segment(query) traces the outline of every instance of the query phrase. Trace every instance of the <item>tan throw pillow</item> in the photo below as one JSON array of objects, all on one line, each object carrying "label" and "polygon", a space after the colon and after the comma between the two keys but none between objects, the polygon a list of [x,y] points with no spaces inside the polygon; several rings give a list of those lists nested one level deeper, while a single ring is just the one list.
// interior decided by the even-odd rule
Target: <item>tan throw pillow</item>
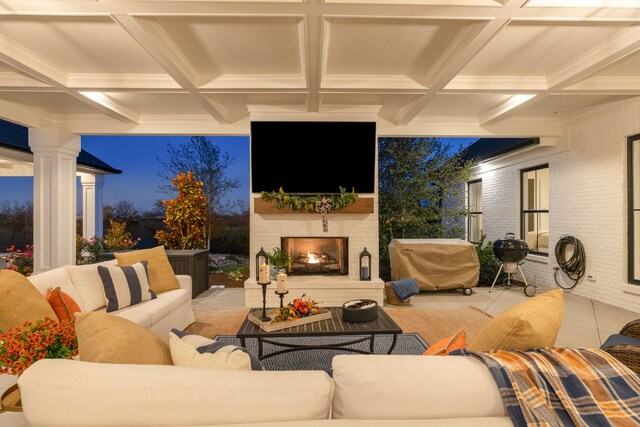
[{"label": "tan throw pillow", "polygon": [[172,361],[169,346],[156,335],[143,327],[123,318],[105,313],[92,312],[80,314],[76,319],[75,326],[78,339],[79,356],[82,361],[119,364],[138,364],[171,365]]},{"label": "tan throw pillow", "polygon": [[95,264],[90,265],[74,266],[64,266],[81,299],[79,302],[84,311],[94,311],[106,306],[106,299],[103,286]]},{"label": "tan throw pillow", "polygon": [[57,316],[46,299],[30,281],[24,276],[14,271],[5,269],[0,269],[0,330],[7,331],[11,328],[21,326],[28,321],[36,321],[48,317],[53,320],[57,320]]},{"label": "tan throw pillow", "polygon": [[471,344],[466,348],[470,351],[485,352],[495,350],[520,350],[524,351],[534,348],[554,346],[563,318],[563,290],[554,290],[534,297],[510,308],[489,322],[478,334]]},{"label": "tan throw pillow", "polygon": [[170,264],[163,245],[151,249],[137,250],[128,252],[114,253],[119,266],[130,266],[137,262],[146,261],[148,262],[147,268],[151,290],[156,293],[160,293],[166,291],[180,288],[178,280]]}]

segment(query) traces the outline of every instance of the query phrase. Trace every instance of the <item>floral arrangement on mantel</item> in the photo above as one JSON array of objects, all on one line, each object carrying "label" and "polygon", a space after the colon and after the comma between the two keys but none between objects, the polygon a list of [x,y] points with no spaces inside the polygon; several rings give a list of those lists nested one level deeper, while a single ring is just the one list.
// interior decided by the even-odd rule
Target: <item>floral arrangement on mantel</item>
[{"label": "floral arrangement on mantel", "polygon": [[318,302],[309,297],[305,299],[304,293],[301,298],[296,298],[290,303],[276,312],[276,316],[273,320],[273,322],[278,322],[289,321],[321,313],[325,311],[325,309],[321,308]]},{"label": "floral arrangement on mantel", "polygon": [[59,323],[49,318],[45,318],[34,322],[26,322],[23,326],[9,329],[7,332],[0,334],[0,374],[8,374],[19,375],[36,361],[46,358],[71,359],[78,354],[78,344],[73,322],[66,321]]},{"label": "floral arrangement on mantel", "polygon": [[318,194],[311,196],[301,196],[286,193],[281,186],[279,191],[266,192],[264,191],[260,193],[260,197],[266,201],[276,201],[275,207],[282,210],[289,209],[295,211],[316,212],[322,214],[323,231],[328,233],[328,213],[332,210],[341,210],[350,206],[358,200],[358,196],[355,192],[354,188],[348,193],[345,188],[339,187],[340,193],[336,195],[326,196]]}]

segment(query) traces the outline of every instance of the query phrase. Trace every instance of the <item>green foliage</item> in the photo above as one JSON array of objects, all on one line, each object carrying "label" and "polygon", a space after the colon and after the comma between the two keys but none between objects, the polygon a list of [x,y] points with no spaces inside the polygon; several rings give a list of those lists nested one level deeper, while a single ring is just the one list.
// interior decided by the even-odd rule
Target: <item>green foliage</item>
[{"label": "green foliage", "polygon": [[133,249],[138,243],[139,239],[134,239],[130,232],[126,231],[127,224],[124,222],[120,223],[110,219],[110,225],[103,240],[103,245],[107,252],[114,252]]},{"label": "green foliage", "polygon": [[[491,285],[497,274],[500,268],[501,264],[498,258],[494,255],[493,251],[492,242],[488,242],[485,244],[486,235],[482,234],[479,242],[475,244],[477,254],[479,259],[480,267],[480,273],[479,284],[484,285]],[[505,274],[503,272],[501,276]]]},{"label": "green foliage", "polygon": [[318,195],[304,197],[285,193],[281,186],[278,192],[261,192],[260,197],[267,201],[276,201],[276,208],[283,210],[287,208],[294,211],[319,212],[319,207],[324,201],[328,201],[331,210],[340,210],[348,207],[358,200],[358,196],[353,188],[351,192],[347,193],[345,188],[339,186],[339,195],[327,196]]},{"label": "green foliage", "polygon": [[236,282],[241,281],[244,277],[249,271],[249,267],[248,266],[244,266],[229,272],[228,271],[227,275],[231,280],[238,281]]},{"label": "green foliage", "polygon": [[267,256],[271,265],[277,269],[286,268],[292,263],[292,261],[288,253],[278,247],[275,247],[273,252],[267,253]]},{"label": "green foliage", "polygon": [[[213,140],[202,136],[192,136],[189,141],[179,144],[170,144],[167,148],[167,160],[163,158],[157,158],[160,165],[157,174],[160,178],[167,182],[180,173],[192,172],[196,180],[202,182],[202,191],[206,199],[205,240],[207,249],[211,237],[216,233],[214,219],[214,214],[226,214],[234,210],[239,202],[231,203],[223,203],[223,198],[232,190],[240,187],[242,181],[238,178],[228,178],[225,171],[235,162],[234,158],[222,152],[220,148],[214,144]],[[172,186],[166,185],[159,188],[165,193],[172,194],[174,190]]]},{"label": "green foliage", "polygon": [[102,239],[93,237],[86,239],[80,235],[76,235],[76,265],[91,264],[100,262],[100,255],[105,251]]},{"label": "green foliage", "polygon": [[383,268],[389,264],[388,245],[392,239],[403,238],[451,238],[464,236],[463,220],[467,210],[458,202],[464,199],[464,183],[468,180],[471,163],[463,163],[458,155],[450,154],[450,147],[437,138],[406,138],[390,137],[379,139],[379,204],[380,262]]},{"label": "green foliage", "polygon": [[156,238],[160,244],[164,245],[171,249],[197,249],[206,248],[207,225],[207,200],[203,192],[203,183],[195,179],[193,172],[179,173],[171,182],[178,191],[176,199],[162,201],[166,209],[164,223],[167,230],[161,230],[156,233]]}]

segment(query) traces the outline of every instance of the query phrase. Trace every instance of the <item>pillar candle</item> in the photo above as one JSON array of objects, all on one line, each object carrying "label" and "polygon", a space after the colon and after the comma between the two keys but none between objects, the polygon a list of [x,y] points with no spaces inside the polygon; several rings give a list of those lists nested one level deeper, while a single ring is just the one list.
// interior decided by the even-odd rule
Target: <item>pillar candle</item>
[{"label": "pillar candle", "polygon": [[261,283],[266,283],[270,280],[268,280],[269,276],[268,269],[268,265],[264,264],[263,264],[259,266],[259,278],[258,282]]},{"label": "pillar candle", "polygon": [[287,274],[283,273],[279,273],[278,275],[277,284],[277,292],[280,293],[285,293],[287,290]]}]

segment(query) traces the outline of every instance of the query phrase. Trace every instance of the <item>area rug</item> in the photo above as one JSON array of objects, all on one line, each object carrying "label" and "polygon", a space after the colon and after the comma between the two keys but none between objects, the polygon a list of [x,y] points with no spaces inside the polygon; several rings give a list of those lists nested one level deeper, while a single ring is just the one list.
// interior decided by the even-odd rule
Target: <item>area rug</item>
[{"label": "area rug", "polygon": [[[283,354],[264,359],[262,363],[265,370],[323,370],[330,373],[333,356],[340,354],[358,354],[339,350],[311,349],[310,350],[298,351]],[[396,345],[391,354],[416,355],[421,355],[428,346],[419,334],[399,334]],[[360,336],[353,336],[341,337],[306,337],[272,338],[272,340],[290,344],[319,345],[334,345],[341,342],[353,341]],[[392,335],[376,335],[374,343],[374,354],[386,354],[392,343]],[[217,341],[240,346],[240,340],[233,335],[216,336]],[[257,340],[249,338],[246,342],[247,349],[255,355],[259,354]],[[285,348],[267,343],[263,343],[264,355]],[[369,341],[345,346],[347,347],[367,351],[369,350]]]},{"label": "area rug", "polygon": [[[417,333],[428,343],[434,343],[444,338],[453,335],[458,329],[464,329],[467,334],[467,342],[471,342],[480,330],[491,320],[491,316],[474,307],[452,308],[433,308],[393,307],[385,306],[384,309],[401,328],[404,333]],[[235,335],[242,322],[246,317],[249,309],[235,309],[204,311],[196,311],[196,321],[186,329],[187,332],[209,337],[221,335]]]}]

